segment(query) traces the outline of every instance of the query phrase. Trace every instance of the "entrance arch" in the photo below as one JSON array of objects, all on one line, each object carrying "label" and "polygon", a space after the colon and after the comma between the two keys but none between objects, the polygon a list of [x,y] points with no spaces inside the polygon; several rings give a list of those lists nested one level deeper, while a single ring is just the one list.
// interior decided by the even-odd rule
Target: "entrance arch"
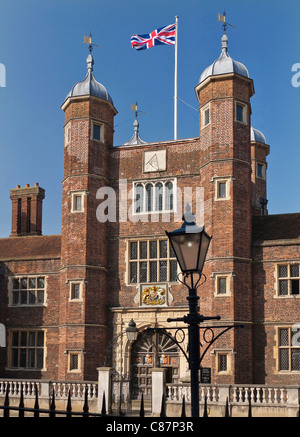
[{"label": "entrance arch", "polygon": [[140,399],[142,394],[145,400],[150,400],[152,391],[152,368],[157,367],[161,367],[166,368],[166,383],[175,383],[178,381],[179,371],[179,350],[172,340],[162,333],[150,333],[145,331],[140,333],[131,350],[131,395],[132,399]]}]

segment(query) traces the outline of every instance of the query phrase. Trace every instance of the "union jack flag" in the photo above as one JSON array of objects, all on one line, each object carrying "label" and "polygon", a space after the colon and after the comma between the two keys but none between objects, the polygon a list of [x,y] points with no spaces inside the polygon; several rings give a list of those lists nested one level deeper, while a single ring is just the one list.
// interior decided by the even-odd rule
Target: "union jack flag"
[{"label": "union jack flag", "polygon": [[148,49],[156,45],[174,45],[175,43],[176,24],[169,25],[155,30],[149,34],[141,35],[133,35],[131,38],[131,46],[137,50],[141,50]]}]

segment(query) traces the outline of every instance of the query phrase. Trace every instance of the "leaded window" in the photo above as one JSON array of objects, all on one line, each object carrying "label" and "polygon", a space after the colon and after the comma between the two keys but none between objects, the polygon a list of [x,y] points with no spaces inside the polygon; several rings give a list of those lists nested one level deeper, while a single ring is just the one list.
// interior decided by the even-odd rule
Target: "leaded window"
[{"label": "leaded window", "polygon": [[14,277],[12,281],[11,302],[12,305],[35,305],[44,304],[45,296],[45,277],[39,276],[37,277]]},{"label": "leaded window", "polygon": [[43,369],[44,365],[44,331],[26,331],[20,330],[11,332],[11,344],[10,351],[11,367],[14,368]]},{"label": "leaded window", "polygon": [[285,296],[300,295],[300,273],[299,264],[284,264],[278,266],[278,296]]},{"label": "leaded window", "polygon": [[167,180],[163,181],[154,181],[140,182],[134,183],[133,206],[133,212],[136,213],[163,212],[169,212],[174,211],[175,185],[175,180]]},{"label": "leaded window", "polygon": [[174,253],[168,240],[155,239],[153,240],[129,241],[129,283],[168,282],[175,282],[177,279],[177,261]]},{"label": "leaded window", "polygon": [[300,328],[297,324],[295,327],[281,328],[278,331],[279,355],[279,371],[300,371]]}]

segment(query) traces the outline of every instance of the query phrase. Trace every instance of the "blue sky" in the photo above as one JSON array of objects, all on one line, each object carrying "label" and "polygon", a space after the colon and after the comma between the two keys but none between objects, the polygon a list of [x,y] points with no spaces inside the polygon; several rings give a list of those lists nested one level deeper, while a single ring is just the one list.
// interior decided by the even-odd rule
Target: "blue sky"
[{"label": "blue sky", "polygon": [[132,137],[134,116],[130,106],[137,101],[142,112],[139,117],[141,138],[148,142],[173,139],[174,51],[174,47],[161,46],[138,52],[131,48],[130,37],[136,33],[144,34],[175,21],[175,16],[179,15],[178,50],[178,97],[192,107],[178,101],[178,139],[199,136],[198,105],[194,89],[203,70],[217,58],[221,51],[222,28],[217,19],[217,13],[226,10],[228,21],[237,27],[228,29],[229,53],[232,58],[245,64],[254,83],[255,96],[252,100],[252,125],[263,132],[271,149],[268,161],[268,204],[270,214],[300,212],[299,175],[300,148],[299,133],[299,107],[300,89],[292,86],[292,65],[300,62],[300,40],[299,36],[300,4],[298,0],[275,1],[265,0],[246,2],[231,0],[180,0],[154,0],[150,1],[116,0],[44,0],[12,0],[2,3],[0,18],[0,62],[6,68],[6,87],[0,87],[0,237],[9,236],[11,228],[11,202],[8,189],[38,182],[46,191],[43,214],[43,234],[57,234],[61,232],[61,184],[63,172],[63,132],[64,116],[61,106],[72,86],[85,77],[88,48],[83,43],[83,35],[93,34],[93,42],[102,46],[93,50],[95,78],[108,89],[118,112],[115,121],[115,146],[127,141]]}]

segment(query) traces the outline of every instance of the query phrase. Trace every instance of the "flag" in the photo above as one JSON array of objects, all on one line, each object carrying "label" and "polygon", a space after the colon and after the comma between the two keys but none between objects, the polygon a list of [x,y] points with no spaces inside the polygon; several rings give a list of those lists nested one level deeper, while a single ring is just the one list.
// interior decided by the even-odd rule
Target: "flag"
[{"label": "flag", "polygon": [[169,25],[155,30],[149,34],[141,35],[133,35],[131,38],[131,46],[137,50],[141,50],[148,49],[156,45],[174,45],[175,43],[176,24]]}]

